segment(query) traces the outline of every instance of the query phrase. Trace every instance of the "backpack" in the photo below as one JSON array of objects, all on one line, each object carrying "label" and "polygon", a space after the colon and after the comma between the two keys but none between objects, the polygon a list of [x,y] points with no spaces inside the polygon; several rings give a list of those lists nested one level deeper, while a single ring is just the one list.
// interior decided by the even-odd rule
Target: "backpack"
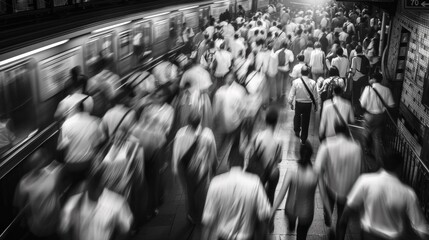
[{"label": "backpack", "polygon": [[325,92],[326,96],[325,94],[326,99],[331,99],[333,96],[333,92],[334,88],[336,85],[336,80],[340,78],[338,77],[333,77],[329,82],[327,85]]},{"label": "backpack", "polygon": [[370,63],[367,57],[366,57],[362,55],[358,55],[357,58],[358,56],[361,60],[361,64],[359,69],[355,69],[359,72],[364,75],[368,75],[370,72]]},{"label": "backpack", "polygon": [[286,58],[285,49],[283,49],[279,52],[278,57],[278,66],[285,66],[286,64]]}]

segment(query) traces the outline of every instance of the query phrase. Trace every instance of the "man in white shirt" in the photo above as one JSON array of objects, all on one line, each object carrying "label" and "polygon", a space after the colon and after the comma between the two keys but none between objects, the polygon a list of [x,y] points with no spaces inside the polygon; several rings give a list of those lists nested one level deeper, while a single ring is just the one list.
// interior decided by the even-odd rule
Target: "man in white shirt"
[{"label": "man in white shirt", "polygon": [[267,72],[266,72],[268,83],[270,87],[270,99],[273,101],[277,100],[277,96],[276,92],[279,87],[280,89],[280,86],[276,86],[276,77],[278,73],[278,55],[274,52],[273,45],[272,43],[268,45],[268,47],[269,57],[267,67]]},{"label": "man in white shirt", "polygon": [[337,67],[338,70],[341,78],[346,79],[349,66],[349,60],[343,55],[344,51],[341,47],[337,49],[336,52],[337,58],[336,56],[333,60],[332,58],[332,64],[330,65]]},{"label": "man in white shirt", "polygon": [[87,113],[83,112],[83,104],[81,103],[78,107],[79,112],[68,118],[63,124],[60,131],[57,149],[62,152],[64,152],[64,156],[65,170],[69,173],[71,178],[84,179],[97,153],[97,149],[101,143],[105,140],[106,136],[100,126],[100,121],[98,118],[91,116]]},{"label": "man in white shirt", "polygon": [[[383,77],[381,73],[375,73],[373,77],[370,81],[370,85],[365,88],[361,96],[360,101],[362,108],[366,110],[366,113],[364,114],[365,124],[365,150],[369,153],[370,149],[372,149],[377,162],[381,167],[384,151],[382,138],[385,122],[385,117],[386,107],[392,108],[395,104],[392,94],[389,88],[386,87],[381,84]],[[371,139],[373,144],[373,149],[370,146]],[[384,103],[387,105],[385,107]]]},{"label": "man in white shirt", "polygon": [[304,65],[301,70],[302,77],[294,80],[289,94],[288,101],[290,105],[292,110],[295,110],[294,123],[294,129],[295,135],[301,139],[301,144],[305,143],[307,139],[310,120],[311,114],[312,105],[314,105],[314,110],[317,112],[319,104],[319,96],[317,90],[316,82],[308,77],[310,70],[308,66]]},{"label": "man in white shirt", "polygon": [[237,58],[240,51],[243,52],[245,52],[245,47],[244,42],[238,37],[240,37],[238,33],[237,32],[234,36],[234,40],[231,41],[230,45],[230,49],[232,54],[232,58],[235,60]]},{"label": "man in white shirt", "polygon": [[[337,204],[337,209],[338,219],[340,219],[345,205],[347,196],[356,180],[359,176],[361,171],[361,165],[362,151],[360,145],[350,138],[347,126],[340,122],[336,122],[335,127],[335,136],[330,137],[321,143],[315,162],[315,169],[320,175],[319,185],[322,197],[326,197],[329,201],[329,206],[324,207],[325,225],[330,226],[331,222],[334,205]],[[339,221],[337,221],[337,226],[338,228]]]},{"label": "man in white shirt", "polygon": [[370,64],[368,58],[363,54],[362,50],[362,46],[358,45],[355,49],[357,56],[352,58],[351,61],[350,71],[352,76],[353,81],[352,90],[352,102],[356,113],[360,115],[363,114],[362,110],[360,106],[359,99],[364,88],[368,83],[369,74],[370,70]]},{"label": "man in white shirt", "polygon": [[216,86],[215,89],[216,91],[219,87],[224,85],[224,78],[226,75],[230,70],[232,63],[232,57],[231,53],[226,50],[226,46],[224,42],[220,44],[220,48],[214,55],[215,66],[214,67],[214,74],[215,80],[214,85]]},{"label": "man in white shirt", "polygon": [[311,54],[314,50],[314,46],[313,41],[312,43],[311,41],[307,43],[307,47],[306,48],[303,52],[304,58],[304,62],[307,64],[311,63],[310,62],[310,58]]},{"label": "man in white shirt", "polygon": [[290,76],[293,80],[294,79],[301,77],[301,71],[302,67],[306,65],[304,61],[305,58],[304,55],[301,54],[297,56],[297,58],[299,62],[293,68],[291,74],[290,72]]},{"label": "man in white shirt", "polygon": [[[203,233],[202,240],[237,239],[244,240],[259,239],[263,239],[265,231],[264,230],[270,216],[270,204],[266,195],[265,190],[257,176],[253,174],[247,173],[242,170],[242,163],[233,159],[230,163],[230,171],[226,173],[214,177],[210,184],[204,209],[203,218]],[[255,229],[258,224],[261,229]]]},{"label": "man in white shirt", "polygon": [[333,98],[326,100],[323,104],[322,112],[319,127],[319,136],[322,140],[336,135],[334,128],[334,124],[337,122],[342,122],[341,118],[348,124],[354,122],[354,115],[353,110],[349,101],[341,97],[343,90],[340,85],[336,85],[333,89]]},{"label": "man in white shirt", "polygon": [[87,189],[85,192],[72,196],[65,205],[61,215],[60,225],[59,229],[61,234],[67,239],[94,240],[109,240],[115,234],[118,239],[126,239],[132,226],[133,218],[130,208],[125,198],[118,194],[109,190],[102,185],[102,181],[104,168],[100,166],[95,168],[89,177]]},{"label": "man in white shirt", "polygon": [[359,213],[362,239],[369,240],[400,240],[417,239],[411,238],[405,233],[413,230],[416,235],[422,239],[429,239],[429,226],[421,211],[416,194],[412,188],[402,183],[398,176],[402,163],[401,155],[397,154],[385,158],[384,167],[376,173],[364,174],[359,177],[347,198],[347,203],[338,228],[337,229],[337,239],[344,240],[348,222],[353,213]]},{"label": "man in white shirt", "polygon": [[312,78],[315,80],[319,79],[319,77],[323,77],[325,68],[325,53],[322,51],[320,42],[316,42],[314,45],[315,50],[311,52],[309,64],[310,68],[311,66]]},{"label": "man in white shirt", "polygon": [[290,66],[294,61],[294,56],[292,51],[288,49],[288,44],[284,41],[281,49],[276,52],[276,53],[278,60],[278,72],[276,81],[277,91],[277,98],[279,99],[283,97],[286,93],[287,86],[289,79]]}]

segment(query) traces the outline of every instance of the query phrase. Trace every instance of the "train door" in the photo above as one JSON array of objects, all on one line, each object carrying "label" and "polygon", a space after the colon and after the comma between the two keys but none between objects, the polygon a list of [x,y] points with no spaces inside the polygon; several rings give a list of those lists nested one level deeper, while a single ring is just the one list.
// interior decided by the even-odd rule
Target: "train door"
[{"label": "train door", "polygon": [[149,21],[146,21],[142,22],[137,22],[133,27],[133,38],[132,42],[133,52],[133,61],[134,65],[138,66],[151,57],[152,57],[152,29],[151,22]]},{"label": "train door", "polygon": [[114,32],[108,32],[99,35],[91,36],[88,41],[86,45],[85,64],[86,62],[86,73],[89,78],[97,74],[100,69],[98,69],[99,65],[99,60],[102,59],[106,60],[107,64],[109,70],[116,73],[114,61],[114,47],[113,43],[114,37]]},{"label": "train door", "polygon": [[37,128],[38,121],[36,111],[36,99],[33,91],[36,81],[36,64],[31,60],[26,60],[0,69],[0,118],[2,122],[2,128],[4,123],[8,123],[6,125],[13,135],[11,135],[12,139],[16,137],[15,143],[26,137],[29,133]]},{"label": "train door", "polygon": [[169,49],[173,49],[173,48],[177,47],[183,43],[182,30],[182,26],[183,22],[182,13],[180,12],[175,12],[177,13],[172,13],[170,16],[170,38]]},{"label": "train door", "polygon": [[210,8],[212,17],[217,21],[222,13],[223,13],[227,10],[229,10],[229,2],[221,2],[216,4],[216,3]]},{"label": "train door", "polygon": [[190,10],[184,13],[183,14],[183,21],[186,22],[187,27],[192,28],[192,29],[194,32],[195,33],[199,32],[199,13],[195,10]]},{"label": "train door", "polygon": [[210,19],[209,20],[210,14],[210,7],[208,6],[204,6],[199,9],[199,26],[202,26],[207,27],[209,23]]},{"label": "train door", "polygon": [[119,32],[118,43],[118,73],[121,77],[122,76],[131,71],[133,50],[132,43],[132,32],[131,30],[127,30],[120,33]]}]

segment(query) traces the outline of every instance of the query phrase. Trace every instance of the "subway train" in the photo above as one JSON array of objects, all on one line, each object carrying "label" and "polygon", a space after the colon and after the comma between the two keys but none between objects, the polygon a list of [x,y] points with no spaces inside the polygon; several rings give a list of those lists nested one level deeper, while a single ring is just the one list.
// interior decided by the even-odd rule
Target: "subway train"
[{"label": "subway train", "polygon": [[189,4],[173,5],[159,9],[148,11],[90,24],[79,28],[60,36],[54,34],[47,40],[17,48],[0,55],[0,116],[1,124],[5,124],[16,137],[14,144],[0,155],[0,239],[23,239],[25,233],[20,226],[20,220],[24,212],[17,212],[13,205],[14,192],[18,182],[25,172],[23,161],[40,147],[55,149],[59,128],[58,124],[54,119],[54,114],[58,104],[66,95],[67,88],[71,85],[70,74],[71,69],[78,66],[82,69],[83,74],[90,78],[96,74],[96,62],[101,57],[111,59],[109,69],[119,75],[123,83],[137,71],[148,70],[164,59],[168,55],[172,55],[179,51],[182,45],[180,34],[183,23],[192,28],[196,34],[199,28],[207,24],[211,15],[216,19],[227,10],[233,15],[240,4],[247,11],[268,7],[268,0],[230,0],[226,1],[203,1]]}]

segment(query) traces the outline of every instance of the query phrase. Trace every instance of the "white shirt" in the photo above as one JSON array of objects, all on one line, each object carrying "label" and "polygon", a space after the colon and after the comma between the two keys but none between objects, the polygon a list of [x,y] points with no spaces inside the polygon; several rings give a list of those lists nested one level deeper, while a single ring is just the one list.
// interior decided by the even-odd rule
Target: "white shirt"
[{"label": "white shirt", "polygon": [[232,57],[231,53],[225,50],[220,50],[215,53],[214,58],[216,60],[217,64],[214,75],[216,77],[221,77],[225,76],[231,66],[232,62]]},{"label": "white shirt", "polygon": [[95,146],[102,142],[105,137],[103,133],[100,129],[100,120],[86,113],[76,113],[65,121],[62,126],[60,135],[59,144],[59,149],[67,148],[65,159],[65,162],[71,162],[71,163],[87,161],[92,160],[92,157],[97,153],[95,150]]},{"label": "white shirt", "polygon": [[334,66],[338,68],[339,72],[339,76],[343,78],[345,78],[347,74],[347,72],[349,65],[349,59],[348,61],[347,57],[334,57],[336,58],[332,59],[332,66]]},{"label": "white shirt", "polygon": [[323,72],[324,68],[325,57],[325,53],[320,49],[322,48],[316,48],[315,50],[311,52],[309,64],[312,68],[312,72]]},{"label": "white shirt", "polygon": [[86,112],[91,113],[93,109],[94,103],[92,97],[86,95],[81,93],[73,93],[62,100],[58,105],[55,115],[57,118],[68,117],[76,113],[76,109],[80,106],[78,106],[82,101],[82,100],[86,98],[86,99],[87,100],[83,101],[84,109]]},{"label": "white shirt", "polygon": [[244,43],[239,39],[234,39],[230,44],[231,54],[232,52],[232,56],[235,60],[238,56],[240,51],[242,51],[243,56],[244,55],[246,50]]},{"label": "white shirt", "polygon": [[265,190],[257,176],[245,172],[240,168],[233,168],[228,172],[217,176],[212,179],[209,187],[202,219],[203,224],[212,230],[208,240],[217,240],[219,236],[229,239],[244,240],[250,239],[254,231],[254,225],[256,220],[265,220],[269,218],[270,212],[270,204],[266,195]]},{"label": "white shirt", "polygon": [[[372,114],[380,114],[385,112],[386,110],[381,100],[375,92],[370,86],[367,86],[362,93],[360,100],[361,106],[367,111]],[[390,89],[384,86],[379,83],[375,83],[371,86],[376,89],[385,102],[389,107],[393,107],[395,104]]]},{"label": "white shirt", "polygon": [[[326,100],[324,103],[320,122],[319,127],[319,135],[327,137],[335,136],[335,132],[334,127],[336,122],[341,122],[337,113],[333,105],[332,100]],[[348,123],[354,122],[354,112],[352,107],[349,101],[340,97],[334,96],[333,100],[339,112],[344,120]]]},{"label": "white shirt", "polygon": [[348,139],[343,135],[339,135],[328,138],[323,142],[321,144],[318,151],[315,163],[315,169],[323,178],[327,188],[341,198],[346,198],[356,180],[359,176],[361,171],[361,158],[362,154],[360,145],[350,139]]},{"label": "white shirt", "polygon": [[[130,110],[122,105],[117,105],[107,111],[103,117],[101,121],[101,128],[109,135],[107,136],[112,136],[113,131],[116,129],[121,130],[119,129],[129,130],[134,122],[136,118],[136,116],[135,111],[131,110],[132,111],[128,112]],[[126,116],[124,115],[127,114]]]},{"label": "white shirt", "polygon": [[[300,78],[293,80],[291,90],[290,90],[288,99],[290,104],[292,105],[293,101],[304,103],[312,103],[311,97],[302,82],[301,78]],[[314,80],[310,79],[307,77],[303,77],[304,80],[307,86],[312,93],[316,102],[315,103],[318,107],[319,103],[319,96],[318,96],[316,83]]]},{"label": "white shirt", "polygon": [[417,197],[414,191],[409,187],[405,185],[396,177],[384,170],[381,170],[375,173],[363,174],[356,182],[348,197],[347,205],[354,209],[363,209],[360,220],[361,226],[365,231],[374,233],[382,237],[393,239],[399,236],[404,231],[405,221],[404,216],[410,220],[410,224],[413,229],[419,233],[429,234],[429,227],[423,215],[419,206]]},{"label": "white shirt", "polygon": [[[60,229],[61,232],[65,233],[72,229],[76,231],[76,236],[81,240],[109,240],[111,237],[115,229],[119,229],[122,233],[126,233],[130,230],[133,219],[133,217],[127,202],[123,197],[109,190],[104,189],[97,202],[91,202],[88,197],[86,192],[85,195],[79,194],[72,196],[67,202],[63,210],[61,218]],[[81,201],[80,209],[77,209],[78,202]],[[75,214],[77,215],[77,220],[72,217]],[[80,200],[81,196],[83,199]]]},{"label": "white shirt", "polygon": [[262,73],[267,73],[268,70],[271,53],[270,51],[259,51],[256,56],[255,61],[255,67],[256,71],[258,71]]},{"label": "white shirt", "polygon": [[285,65],[283,66],[278,66],[278,70],[282,72],[286,72],[290,71],[290,64],[293,63],[294,59],[294,55],[292,51],[286,48],[287,49],[281,49],[276,52],[277,58],[281,51],[284,51],[285,55]]},{"label": "white shirt", "polygon": [[269,77],[275,77],[277,75],[278,69],[278,55],[273,51],[269,51],[269,57],[267,69],[267,72],[266,72]]},{"label": "white shirt", "polygon": [[199,172],[199,177],[202,177],[205,172],[211,172],[217,163],[217,155],[215,139],[212,130],[208,128],[203,129],[200,127],[194,132],[190,126],[186,126],[178,130],[174,140],[172,162],[173,173],[177,174],[178,172],[179,163],[182,159],[183,156],[193,144],[198,134],[199,136],[199,141],[196,148],[195,152],[189,164],[189,167],[192,168],[192,171]]},{"label": "white shirt", "polygon": [[310,59],[311,53],[315,50],[311,47],[309,48],[308,46],[304,51],[303,53],[304,57],[304,62],[308,64],[310,63]]},{"label": "white shirt", "polygon": [[245,89],[239,84],[234,81],[231,85],[225,85],[219,88],[215,95],[213,107],[216,118],[218,120],[219,128],[227,133],[231,132],[237,129],[241,122],[243,118],[243,113],[245,106],[243,101],[246,95]]},{"label": "white shirt", "polygon": [[290,77],[294,78],[298,78],[302,76],[301,73],[301,69],[305,64],[304,62],[300,62],[294,66],[291,73],[290,72]]}]

